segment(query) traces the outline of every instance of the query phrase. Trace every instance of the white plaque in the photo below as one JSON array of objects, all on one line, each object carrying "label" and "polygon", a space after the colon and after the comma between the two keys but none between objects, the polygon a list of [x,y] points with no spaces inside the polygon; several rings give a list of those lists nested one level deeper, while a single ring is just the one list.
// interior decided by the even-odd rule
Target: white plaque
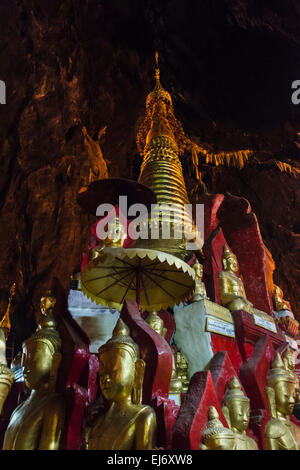
[{"label": "white plaque", "polygon": [[234,338],[235,336],[234,325],[231,323],[227,322],[223,320],[208,316],[207,315],[206,329],[207,331]]},{"label": "white plaque", "polygon": [[181,406],[181,394],[179,393],[172,393],[167,397],[171,400],[174,400],[176,405]]},{"label": "white plaque", "polygon": [[272,332],[277,333],[276,325],[273,322],[261,317],[257,315],[253,314],[254,322],[257,325]]},{"label": "white plaque", "polygon": [[295,349],[293,350],[298,351],[298,346],[296,341],[291,338],[287,335],[285,335],[285,338],[289,343],[292,349]]}]

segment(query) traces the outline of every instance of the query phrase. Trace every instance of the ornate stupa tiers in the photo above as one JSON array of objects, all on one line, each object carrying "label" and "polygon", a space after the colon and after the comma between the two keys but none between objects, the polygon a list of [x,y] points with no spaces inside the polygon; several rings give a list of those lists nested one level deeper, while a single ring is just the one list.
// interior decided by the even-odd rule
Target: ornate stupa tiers
[{"label": "ornate stupa tiers", "polygon": [[[174,212],[174,219],[169,219],[175,224],[182,224],[184,205],[190,203],[188,197],[179,156],[184,152],[186,141],[182,126],[175,116],[171,96],[162,86],[160,82],[160,71],[158,67],[158,56],[156,52],[155,86],[148,96],[146,102],[146,116],[137,136],[137,144],[139,152],[144,157],[139,178],[139,182],[152,189],[157,197],[157,203],[177,206]],[[150,235],[148,240],[138,240],[143,247],[152,248],[171,253],[182,258],[186,255],[184,233],[180,239],[163,240],[160,233],[159,240],[153,240]],[[187,217],[184,224],[192,229],[192,217]],[[161,217],[158,222],[161,230]],[[150,227],[151,220],[148,221]]]}]

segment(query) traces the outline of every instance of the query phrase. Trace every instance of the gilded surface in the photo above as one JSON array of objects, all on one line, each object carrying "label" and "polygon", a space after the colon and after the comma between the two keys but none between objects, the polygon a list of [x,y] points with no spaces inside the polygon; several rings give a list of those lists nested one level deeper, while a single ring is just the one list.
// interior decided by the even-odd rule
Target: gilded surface
[{"label": "gilded surface", "polygon": [[265,443],[268,450],[298,450],[296,431],[296,425],[289,420],[295,404],[296,382],[295,375],[282,360],[278,352],[276,357],[268,374],[267,383],[267,392],[271,410],[272,416],[265,429]]},{"label": "gilded surface", "polygon": [[55,450],[59,449],[60,439],[64,423],[65,405],[61,395],[55,393],[56,378],[61,357],[60,350],[61,342],[52,313],[56,301],[51,292],[47,292],[46,296],[41,299],[41,317],[39,325],[36,331],[28,340],[23,343],[22,361],[25,384],[31,391],[29,398],[16,408],[12,415],[5,434],[3,450]]},{"label": "gilded surface", "polygon": [[244,286],[242,281],[236,274],[238,271],[238,264],[236,256],[231,252],[226,245],[224,245],[222,259],[224,270],[219,273],[219,278],[221,297],[221,303],[225,306],[231,311],[244,310],[250,313],[252,312],[252,303],[247,300],[245,291]]},{"label": "gilded surface", "polygon": [[235,433],[230,429],[223,426],[223,425],[219,419],[219,415],[215,407],[211,406],[208,413],[208,419],[205,430],[202,435],[202,443],[200,446],[200,450],[236,450],[237,446],[236,437]]},{"label": "gilded surface", "polygon": [[250,417],[250,400],[245,395],[241,389],[238,379],[234,376],[227,386],[226,393],[224,398],[222,410],[230,428],[234,432],[236,439],[236,450],[258,450],[255,440],[248,436],[246,433],[249,423]]},{"label": "gilded surface", "polygon": [[151,407],[141,404],[142,389],[145,363],[139,357],[138,347],[129,335],[129,331],[123,320],[119,319],[113,332],[113,336],[109,341],[99,348],[99,377],[102,394],[109,403],[109,409],[105,414],[97,418],[92,426],[86,432],[87,449],[92,450],[149,450],[155,447],[156,419],[155,413]]}]

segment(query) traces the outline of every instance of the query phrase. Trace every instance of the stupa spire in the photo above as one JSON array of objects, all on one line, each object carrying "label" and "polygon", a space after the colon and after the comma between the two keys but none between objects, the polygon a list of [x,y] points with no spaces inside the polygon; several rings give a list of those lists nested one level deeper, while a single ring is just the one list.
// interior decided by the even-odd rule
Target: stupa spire
[{"label": "stupa spire", "polygon": [[[140,175],[139,182],[150,188],[157,195],[157,204],[167,204],[176,207],[170,226],[172,231],[172,222],[174,227],[179,224],[183,227],[183,221],[184,205],[189,204],[188,197],[179,156],[183,153],[186,145],[186,140],[181,123],[175,118],[171,94],[162,87],[160,80],[160,70],[158,66],[158,55],[156,51],[154,72],[155,84],[154,88],[148,95],[146,101],[146,114],[137,136],[137,143],[138,149],[143,159]],[[165,240],[161,237],[157,240],[143,240],[139,243],[146,247],[171,253],[184,258],[186,241],[183,234],[182,239],[172,239]],[[192,221],[191,217],[184,223],[192,228]]]}]

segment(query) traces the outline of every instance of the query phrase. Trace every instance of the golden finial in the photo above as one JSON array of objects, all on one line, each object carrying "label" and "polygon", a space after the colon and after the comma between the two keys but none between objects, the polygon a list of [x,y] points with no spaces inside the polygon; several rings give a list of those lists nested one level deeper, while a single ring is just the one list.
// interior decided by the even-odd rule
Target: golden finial
[{"label": "golden finial", "polygon": [[157,50],[155,53],[155,61],[156,65],[155,70],[155,77],[156,81],[159,81],[160,77],[160,72],[158,64],[159,54]]},{"label": "golden finial", "polygon": [[13,283],[10,290],[10,294],[8,302],[8,304],[5,315],[4,316],[0,322],[0,329],[1,327],[4,331],[6,339],[7,339],[10,331],[11,326],[10,319],[10,313],[12,300],[15,295],[16,283]]}]

